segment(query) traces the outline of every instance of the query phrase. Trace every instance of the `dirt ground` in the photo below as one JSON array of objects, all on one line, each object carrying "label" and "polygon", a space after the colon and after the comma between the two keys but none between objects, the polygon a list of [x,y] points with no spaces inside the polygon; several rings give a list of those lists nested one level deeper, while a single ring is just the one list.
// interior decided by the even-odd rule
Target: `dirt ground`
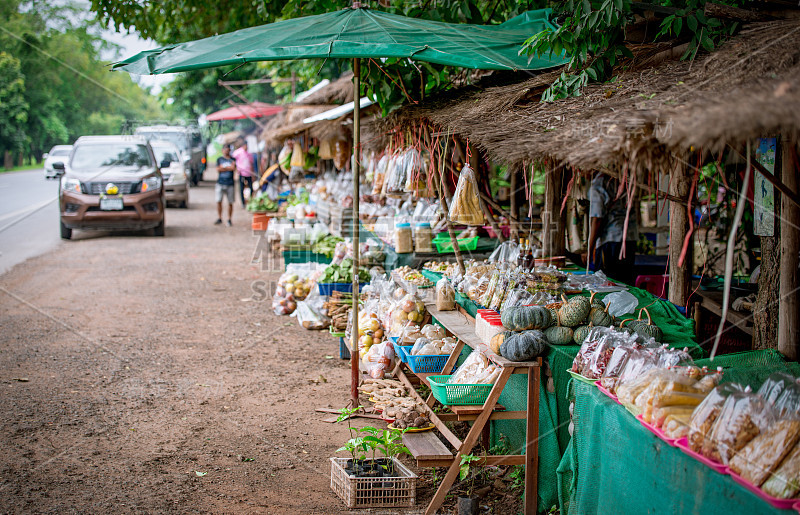
[{"label": "dirt ground", "polygon": [[213,183],[207,182],[191,190],[191,209],[168,209],[166,238],[137,233],[118,235],[78,231],[54,251],[18,265],[0,278],[0,507],[3,513],[36,512],[92,512],[334,513],[347,511],[330,489],[330,458],[347,438],[346,426],[321,422],[327,416],[313,411],[319,407],[342,408],[348,399],[349,366],[338,357],[338,344],[329,334],[302,330],[293,318],[273,315],[268,298],[259,302],[264,283],[277,279],[280,263],[252,263],[258,240],[250,229],[250,216],[237,204],[232,227],[214,226]]}]

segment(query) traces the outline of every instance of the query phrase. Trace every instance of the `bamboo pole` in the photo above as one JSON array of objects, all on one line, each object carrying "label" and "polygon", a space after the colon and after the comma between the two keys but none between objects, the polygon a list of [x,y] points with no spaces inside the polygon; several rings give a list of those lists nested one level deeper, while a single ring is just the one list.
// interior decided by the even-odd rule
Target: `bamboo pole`
[{"label": "bamboo pole", "polygon": [[[788,195],[781,195],[780,270],[780,297],[778,325],[778,350],[793,362],[798,359],[798,350],[800,334],[800,322],[797,317],[800,312],[800,302],[798,298],[798,254],[800,250],[800,209]],[[796,195],[799,189],[796,167],[800,165],[797,161],[797,153],[793,143],[786,138],[782,138],[781,153],[781,177],[783,183],[790,193]]]},{"label": "bamboo pole", "polygon": [[353,283],[352,325],[351,332],[351,397],[353,404],[352,408],[358,407],[358,388],[360,371],[359,367],[358,336],[358,306],[359,284],[358,270],[359,266],[359,226],[360,166],[359,162],[360,144],[360,59],[354,58],[353,63],[354,108],[353,113],[353,146],[352,161],[353,183],[353,207],[352,226],[353,248]]},{"label": "bamboo pole", "polygon": [[511,228],[511,239],[515,241],[519,241],[519,226],[517,218],[519,216],[517,202],[517,182],[518,170],[516,167],[512,167],[510,181],[510,212],[509,221]]}]

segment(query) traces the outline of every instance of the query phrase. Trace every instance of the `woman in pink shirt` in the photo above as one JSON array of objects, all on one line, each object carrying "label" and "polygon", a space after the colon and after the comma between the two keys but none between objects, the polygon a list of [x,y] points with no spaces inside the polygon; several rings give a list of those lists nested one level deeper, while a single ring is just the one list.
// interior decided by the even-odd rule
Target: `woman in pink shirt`
[{"label": "woman in pink shirt", "polygon": [[253,165],[253,158],[248,151],[247,141],[244,141],[241,146],[234,151],[232,156],[235,160],[237,169],[239,174],[240,190],[240,196],[243,206],[246,206],[244,191],[245,187],[249,188],[251,197],[253,194],[253,178],[254,174]]}]

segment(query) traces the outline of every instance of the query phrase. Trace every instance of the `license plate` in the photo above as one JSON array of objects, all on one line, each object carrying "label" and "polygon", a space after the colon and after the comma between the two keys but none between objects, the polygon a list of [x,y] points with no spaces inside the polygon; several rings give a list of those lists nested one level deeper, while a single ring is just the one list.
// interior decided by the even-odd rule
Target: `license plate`
[{"label": "license plate", "polygon": [[112,198],[100,198],[100,210],[123,210],[123,199],[120,197],[114,197]]}]

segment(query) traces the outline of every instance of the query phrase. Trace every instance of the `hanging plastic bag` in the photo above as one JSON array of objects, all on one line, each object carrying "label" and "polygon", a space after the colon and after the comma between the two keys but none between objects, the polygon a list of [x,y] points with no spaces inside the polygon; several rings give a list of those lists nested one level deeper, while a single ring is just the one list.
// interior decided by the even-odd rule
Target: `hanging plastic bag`
[{"label": "hanging plastic bag", "polygon": [[292,151],[292,145],[288,139],[279,153],[278,158],[279,165],[281,169],[284,173],[288,173],[291,167]]},{"label": "hanging plastic bag", "polygon": [[713,427],[710,437],[707,441],[710,445],[703,448],[703,454],[707,457],[728,466],[732,457],[745,447],[749,442],[767,429],[776,421],[770,405],[760,396],[751,392],[733,393],[727,398]]},{"label": "hanging plastic bag", "polygon": [[406,168],[405,165],[405,154],[398,151],[393,154],[390,159],[387,168],[385,180],[385,193],[388,195],[398,196],[405,193]]},{"label": "hanging plastic bag", "polygon": [[489,258],[489,262],[505,262],[516,263],[519,255],[519,247],[516,242],[509,240],[499,244],[492,253]]},{"label": "hanging plastic bag", "polygon": [[334,144],[334,151],[333,162],[335,167],[340,170],[345,169],[350,157],[350,147],[345,140],[337,140]]},{"label": "hanging plastic bag", "polygon": [[446,278],[441,278],[436,284],[436,302],[437,310],[442,311],[450,311],[455,309],[455,291],[453,287]]},{"label": "hanging plastic bag", "polygon": [[323,160],[333,159],[334,155],[333,148],[333,142],[330,140],[321,140],[319,147],[319,159],[325,159]]},{"label": "hanging plastic bag", "polygon": [[467,225],[478,226],[483,225],[484,219],[483,213],[480,206],[479,190],[475,172],[466,164],[460,173],[458,182],[451,203],[449,213],[449,217],[452,222]]}]

